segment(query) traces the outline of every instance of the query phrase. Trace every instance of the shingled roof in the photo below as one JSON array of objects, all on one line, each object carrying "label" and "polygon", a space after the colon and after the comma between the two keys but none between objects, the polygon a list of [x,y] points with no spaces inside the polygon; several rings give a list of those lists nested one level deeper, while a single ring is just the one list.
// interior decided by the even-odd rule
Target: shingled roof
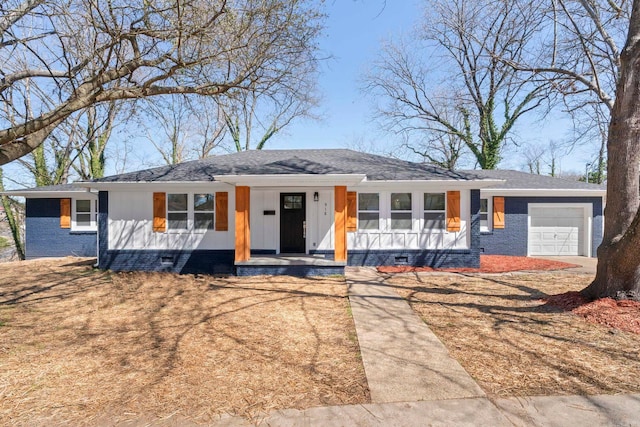
[{"label": "shingled roof", "polygon": [[61,184],[57,185],[53,185],[5,191],[0,194],[15,196],[34,198],[53,197],[75,197],[77,193],[90,194],[89,189],[84,186],[79,186],[75,184]]},{"label": "shingled roof", "polygon": [[540,189],[563,190],[599,190],[606,191],[606,185],[593,184],[544,175],[531,174],[524,172],[512,170],[467,170],[461,172],[467,174],[474,175],[479,179],[490,179],[505,180],[504,182],[491,187],[491,189]]},{"label": "shingled roof", "polygon": [[284,175],[307,174],[317,175],[336,174],[365,174],[368,181],[393,180],[478,180],[473,174],[462,172],[455,172],[425,164],[412,162],[344,149],[310,149],[308,150],[256,150],[209,157],[204,159],[106,177],[92,182],[194,182],[215,181],[214,176],[237,175]]}]

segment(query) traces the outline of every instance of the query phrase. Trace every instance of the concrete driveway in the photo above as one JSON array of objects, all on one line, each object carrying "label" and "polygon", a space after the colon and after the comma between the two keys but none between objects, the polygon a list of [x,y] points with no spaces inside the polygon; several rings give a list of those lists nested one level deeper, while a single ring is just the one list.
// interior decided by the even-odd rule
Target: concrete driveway
[{"label": "concrete driveway", "polygon": [[595,274],[597,265],[597,258],[593,258],[581,256],[537,256],[532,258],[544,259],[569,263],[579,265],[579,267],[564,270],[568,272],[590,274]]}]

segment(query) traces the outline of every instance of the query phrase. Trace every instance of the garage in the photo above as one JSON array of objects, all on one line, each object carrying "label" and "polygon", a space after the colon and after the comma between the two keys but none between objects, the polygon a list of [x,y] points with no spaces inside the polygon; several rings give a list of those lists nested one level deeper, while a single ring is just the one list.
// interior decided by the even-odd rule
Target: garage
[{"label": "garage", "polygon": [[545,205],[529,204],[528,255],[581,256],[590,256],[587,244],[589,241],[588,213],[585,206],[576,205],[572,206]]}]

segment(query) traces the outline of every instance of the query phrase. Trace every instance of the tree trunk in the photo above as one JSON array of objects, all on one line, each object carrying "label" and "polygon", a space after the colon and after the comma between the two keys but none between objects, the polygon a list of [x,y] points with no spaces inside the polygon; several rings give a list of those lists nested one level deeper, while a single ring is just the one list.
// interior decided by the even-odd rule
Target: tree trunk
[{"label": "tree trunk", "polygon": [[640,299],[640,217],[638,210],[640,203],[639,191],[640,185],[640,106],[637,101],[640,97],[640,0],[634,0],[627,41],[621,56],[620,74],[616,91],[616,100],[612,112],[607,145],[608,154],[607,177],[607,205],[605,211],[605,225],[602,245],[598,249],[598,265],[596,277],[588,287],[582,290],[583,295],[591,299],[603,297],[618,297]]},{"label": "tree trunk", "polygon": [[[0,196],[0,197],[12,235],[16,252],[19,259],[24,261],[25,255],[21,232],[20,215],[14,215],[11,199],[7,196]],[[2,168],[0,168],[0,191],[4,191],[3,174]]]}]

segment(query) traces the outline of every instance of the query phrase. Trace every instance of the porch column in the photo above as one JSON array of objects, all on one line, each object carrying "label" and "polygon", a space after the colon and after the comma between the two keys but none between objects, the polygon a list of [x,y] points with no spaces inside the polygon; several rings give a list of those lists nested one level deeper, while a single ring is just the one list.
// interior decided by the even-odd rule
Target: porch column
[{"label": "porch column", "polygon": [[335,234],[335,251],[334,260],[347,262],[347,230],[346,226],[347,218],[347,186],[335,186],[334,190],[335,200],[334,207],[335,205],[335,216],[334,220]]},{"label": "porch column", "polygon": [[235,190],[235,262],[250,260],[250,187],[246,186],[237,186]]}]

